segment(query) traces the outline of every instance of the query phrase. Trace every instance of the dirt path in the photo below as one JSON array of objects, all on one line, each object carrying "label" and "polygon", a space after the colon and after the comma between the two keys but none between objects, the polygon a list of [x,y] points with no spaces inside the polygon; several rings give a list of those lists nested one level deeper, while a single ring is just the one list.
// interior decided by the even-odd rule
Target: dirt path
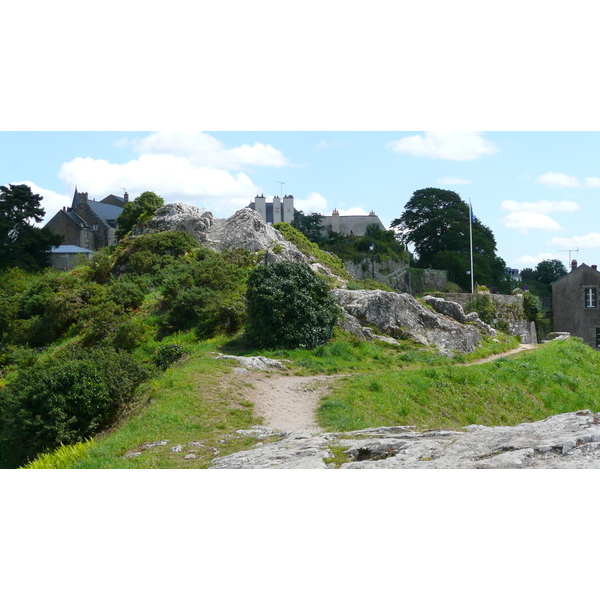
[{"label": "dirt path", "polygon": [[[263,418],[264,424],[275,429],[291,431],[304,431],[308,433],[319,433],[323,431],[316,422],[315,412],[320,400],[330,389],[330,383],[334,381],[350,375],[314,376],[287,376],[269,372],[254,371],[250,376],[244,376],[244,381],[252,386],[248,388],[245,394],[247,400],[253,403],[255,408],[255,415]],[[537,346],[521,344],[518,348],[469,363],[460,366],[466,366],[485,363],[526,350],[533,349]]]}]

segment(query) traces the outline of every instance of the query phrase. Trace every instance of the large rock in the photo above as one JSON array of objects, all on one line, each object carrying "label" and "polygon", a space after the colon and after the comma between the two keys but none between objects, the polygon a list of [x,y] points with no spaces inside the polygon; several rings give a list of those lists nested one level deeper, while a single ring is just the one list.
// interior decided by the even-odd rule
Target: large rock
[{"label": "large rock", "polygon": [[464,324],[471,321],[479,330],[492,337],[497,335],[496,330],[486,323],[481,320],[476,312],[465,314],[463,307],[457,302],[428,295],[423,297],[423,301],[427,302],[437,312],[447,316],[459,322]]},{"label": "large rock", "polygon": [[411,295],[379,290],[357,290],[335,289],[332,294],[345,311],[356,318],[362,326],[372,325],[382,332],[396,338],[409,338],[426,345],[434,345],[446,353],[452,351],[467,353],[474,351],[482,340],[481,334],[476,327],[460,323],[446,316],[436,313],[415,300]]},{"label": "large rock", "polygon": [[187,233],[198,241],[203,244],[207,243],[208,239],[208,234],[215,223],[215,219],[212,213],[203,209],[183,203],[179,202],[175,203],[167,204],[158,209],[153,218],[142,227],[142,233],[148,233],[166,231],[181,231]]},{"label": "large rock", "polygon": [[399,469],[459,469],[477,468],[481,469],[546,468],[600,468],[600,414],[585,411],[556,415],[541,421],[513,426],[490,427],[471,425],[463,431],[439,430],[418,432],[406,426],[373,428],[345,433],[327,433],[311,436],[305,433],[293,433],[283,432],[284,438],[280,441],[213,460],[212,468],[256,469],[263,468],[301,468],[322,469],[334,466],[326,460],[334,457],[330,447],[344,447],[345,461],[340,468]]}]

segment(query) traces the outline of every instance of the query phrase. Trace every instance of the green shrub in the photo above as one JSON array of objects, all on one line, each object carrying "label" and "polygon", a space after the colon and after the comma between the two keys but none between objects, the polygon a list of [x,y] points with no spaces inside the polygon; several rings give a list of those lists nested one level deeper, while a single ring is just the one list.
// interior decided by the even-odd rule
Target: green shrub
[{"label": "green shrub", "polygon": [[55,449],[61,444],[71,444],[82,441],[113,424],[122,406],[132,401],[136,387],[148,376],[147,371],[135,362],[130,355],[108,348],[74,351],[69,355],[64,352],[21,369],[15,379],[8,383],[0,392],[0,467],[17,467],[31,460],[40,453]]},{"label": "green shrub", "polygon": [[491,325],[496,314],[497,310],[497,303],[493,300],[489,294],[478,294],[473,296],[469,303],[466,305],[465,313],[476,312],[481,320],[486,323]]},{"label": "green shrub", "polygon": [[168,368],[172,364],[176,362],[184,356],[184,350],[181,345],[174,343],[170,343],[162,346],[157,350],[152,359],[154,363],[159,369],[164,370]]},{"label": "green shrub", "polygon": [[287,262],[258,266],[249,277],[247,294],[247,320],[246,333],[251,342],[260,347],[269,348],[294,348],[298,347],[313,348],[328,341],[332,337],[334,328],[341,311],[330,294],[328,284],[313,272],[306,264]]}]

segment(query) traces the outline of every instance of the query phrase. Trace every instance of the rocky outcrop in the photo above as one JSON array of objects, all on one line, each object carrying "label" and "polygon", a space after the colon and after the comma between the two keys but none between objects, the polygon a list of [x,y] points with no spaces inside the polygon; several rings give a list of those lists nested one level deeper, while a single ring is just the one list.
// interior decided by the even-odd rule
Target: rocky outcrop
[{"label": "rocky outcrop", "polygon": [[404,339],[408,338],[425,345],[439,347],[443,353],[452,354],[452,351],[466,353],[474,351],[481,341],[482,337],[477,327],[460,323],[446,316],[439,314],[424,306],[408,294],[401,294],[379,290],[357,290],[335,289],[332,293],[340,306],[350,315],[356,318],[361,326],[372,325],[382,332],[395,338]]},{"label": "rocky outcrop", "polygon": [[481,320],[476,312],[465,314],[462,305],[456,302],[433,296],[428,295],[423,297],[423,301],[431,305],[434,310],[439,313],[447,316],[461,323],[465,324],[471,322],[481,331],[485,334],[493,337],[497,334],[496,330],[486,323]]},{"label": "rocky outcrop", "polygon": [[[222,469],[298,468],[307,469],[334,468],[332,447],[342,447],[344,457],[339,468],[400,469],[440,469],[587,468],[600,468],[600,415],[586,410],[553,416],[542,421],[521,424],[513,427],[489,427],[474,425],[466,427],[464,431],[439,430],[419,432],[408,426],[373,428],[343,433],[326,433],[312,436],[302,432],[283,432],[283,439],[257,448],[214,459],[211,468]],[[282,432],[260,429],[260,436],[275,435]]]},{"label": "rocky outcrop", "polygon": [[181,231],[187,233],[202,244],[206,244],[209,240],[208,233],[213,227],[215,223],[215,219],[212,213],[203,209],[183,203],[179,202],[165,205],[159,208],[152,219],[145,224],[142,228],[142,233],[149,233],[165,231]]}]

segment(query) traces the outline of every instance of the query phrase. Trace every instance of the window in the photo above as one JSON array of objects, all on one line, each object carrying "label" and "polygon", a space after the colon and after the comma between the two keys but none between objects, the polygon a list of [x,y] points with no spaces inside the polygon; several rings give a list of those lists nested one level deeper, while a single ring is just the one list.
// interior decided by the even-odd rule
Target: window
[{"label": "window", "polygon": [[596,328],[596,347],[600,348],[600,328]]},{"label": "window", "polygon": [[597,301],[596,288],[584,288],[585,300],[585,308],[597,308]]}]

